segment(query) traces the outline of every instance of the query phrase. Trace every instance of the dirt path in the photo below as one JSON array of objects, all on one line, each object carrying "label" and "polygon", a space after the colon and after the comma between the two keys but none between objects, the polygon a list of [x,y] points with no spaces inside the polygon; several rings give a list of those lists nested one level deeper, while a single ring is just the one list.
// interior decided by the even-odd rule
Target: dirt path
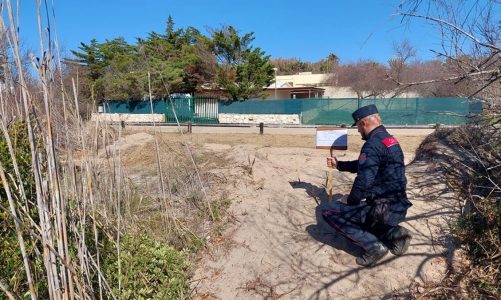
[{"label": "dirt path", "polygon": [[[232,202],[230,213],[230,221],[221,237],[212,239],[203,258],[198,264],[192,284],[194,298],[202,299],[381,299],[395,291],[405,291],[413,281],[436,280],[446,272],[448,248],[450,244],[447,233],[447,222],[455,213],[453,195],[423,163],[408,165],[409,195],[414,205],[409,211],[405,226],[413,232],[414,238],[406,255],[398,258],[389,254],[373,268],[360,268],[354,261],[359,250],[352,246],[343,238],[337,235],[320,217],[319,212],[323,207],[328,207],[329,201],[323,187],[326,174],[325,162],[326,152],[319,150],[308,148],[298,144],[299,137],[288,140],[297,147],[281,147],[268,141],[254,143],[230,142],[201,136],[189,138],[203,143],[206,150],[222,153],[235,162],[235,166],[213,171],[228,178],[232,186],[228,188]],[[341,194],[349,192],[354,176],[335,171],[335,189]],[[400,139],[407,156],[405,161],[410,162],[414,150],[422,139],[401,135]],[[357,158],[361,142],[354,141],[355,147],[344,153],[346,160]]]}]

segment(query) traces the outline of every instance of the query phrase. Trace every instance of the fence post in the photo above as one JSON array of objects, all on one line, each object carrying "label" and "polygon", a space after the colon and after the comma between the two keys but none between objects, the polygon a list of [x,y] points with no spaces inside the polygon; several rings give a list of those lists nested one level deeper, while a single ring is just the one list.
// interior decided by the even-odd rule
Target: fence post
[{"label": "fence post", "polygon": [[259,125],[260,130],[260,134],[263,134],[264,130],[264,124],[262,121]]},{"label": "fence post", "polygon": [[188,127],[188,133],[192,133],[192,123],[190,122],[187,123]]}]

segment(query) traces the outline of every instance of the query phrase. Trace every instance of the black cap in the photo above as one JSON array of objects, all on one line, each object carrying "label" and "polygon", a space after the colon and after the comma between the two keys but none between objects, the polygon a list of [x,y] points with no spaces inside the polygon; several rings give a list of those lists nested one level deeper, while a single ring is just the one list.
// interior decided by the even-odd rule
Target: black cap
[{"label": "black cap", "polygon": [[358,108],[356,111],[352,113],[352,116],[354,120],[354,124],[351,126],[355,126],[358,121],[367,116],[378,113],[377,107],[373,104]]}]

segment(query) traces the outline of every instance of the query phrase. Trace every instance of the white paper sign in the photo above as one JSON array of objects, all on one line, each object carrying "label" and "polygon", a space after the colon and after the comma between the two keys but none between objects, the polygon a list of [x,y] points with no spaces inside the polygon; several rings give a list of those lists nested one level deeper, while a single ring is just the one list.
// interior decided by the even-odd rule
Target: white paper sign
[{"label": "white paper sign", "polygon": [[321,128],[317,128],[316,135],[316,149],[333,149],[346,150],[348,143],[348,137],[346,129],[337,129]]}]

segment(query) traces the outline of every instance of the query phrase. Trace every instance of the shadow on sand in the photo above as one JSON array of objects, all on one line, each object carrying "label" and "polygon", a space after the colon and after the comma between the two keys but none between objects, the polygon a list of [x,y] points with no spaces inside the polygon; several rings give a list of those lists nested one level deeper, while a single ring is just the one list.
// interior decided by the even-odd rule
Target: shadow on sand
[{"label": "shadow on sand", "polygon": [[338,193],[333,195],[331,201],[324,188],[305,182],[292,181],[288,183],[295,189],[305,189],[306,193],[316,201],[317,205],[315,211],[316,224],[308,225],[306,228],[307,233],[316,240],[324,244],[343,251],[355,257],[360,256],[364,253],[361,248],[357,246],[340,234],[338,234],[334,228],[327,224],[322,215],[322,212],[329,209],[332,203],[339,200],[344,195]]},{"label": "shadow on sand", "polygon": [[[376,264],[373,268],[388,264],[395,260],[409,258],[420,261],[414,276],[425,282],[427,276],[422,272],[426,263],[434,259],[442,257],[446,259],[447,265],[451,265],[451,259],[457,246],[454,238],[446,231],[440,230],[441,234],[437,236],[432,233],[436,230],[423,231],[407,223],[414,235],[412,249],[402,256],[388,256]],[[305,182],[294,181],[289,183],[293,189],[304,189],[309,196],[315,200],[317,204],[315,211],[316,224],[306,226],[306,230],[311,237],[324,244],[343,251],[355,257],[363,254],[361,249],[339,234],[325,222],[322,216],[322,211],[329,209],[332,203],[340,198],[343,194],[335,194],[330,201],[324,188]],[[438,185],[440,181],[439,176],[430,176],[429,170],[421,170],[413,169],[413,175],[421,179],[412,182],[410,188],[423,191],[413,197],[415,202],[424,202],[432,200],[439,204],[437,208],[428,210],[421,213],[409,216],[405,219],[428,223],[429,218],[447,217],[454,215],[457,210],[450,198],[444,197],[450,190],[446,187]],[[360,280],[359,272],[367,268],[357,266],[351,269],[343,271],[330,270],[323,278],[330,278],[322,286],[307,298],[309,299],[321,299],[333,297],[339,297],[342,295],[335,295],[335,291],[330,291],[331,287],[342,280],[353,277],[354,285]],[[423,246],[440,246],[446,248],[441,251],[421,252],[417,248]],[[381,299],[392,299],[396,294],[396,290],[383,295],[373,295]],[[397,293],[404,298],[410,294],[404,288]],[[424,194],[423,187],[429,188],[434,186]],[[431,182],[430,178],[437,182]]]}]

